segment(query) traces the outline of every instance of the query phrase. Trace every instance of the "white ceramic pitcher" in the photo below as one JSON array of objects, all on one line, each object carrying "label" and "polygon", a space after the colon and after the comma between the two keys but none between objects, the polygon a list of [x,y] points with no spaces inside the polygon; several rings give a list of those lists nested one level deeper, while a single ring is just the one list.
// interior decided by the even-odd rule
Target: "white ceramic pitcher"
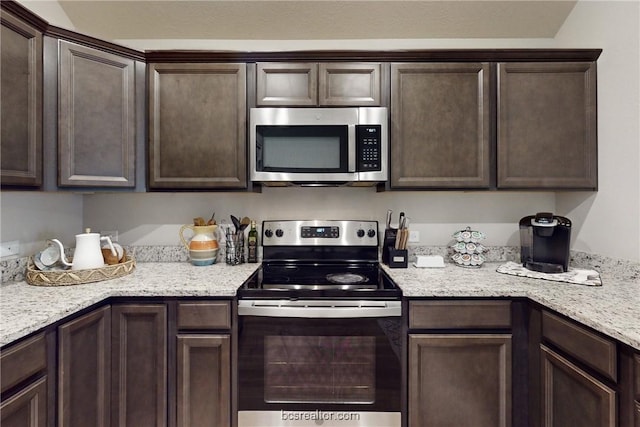
[{"label": "white ceramic pitcher", "polygon": [[57,245],[60,252],[60,260],[66,266],[70,266],[72,270],[77,270],[99,268],[103,267],[105,262],[101,250],[101,241],[106,241],[113,255],[118,256],[109,236],[101,237],[99,233],[91,233],[91,229],[87,228],[84,233],[75,235],[76,245],[72,263],[68,262],[64,254],[64,249],[62,243],[55,238],[50,240]]}]

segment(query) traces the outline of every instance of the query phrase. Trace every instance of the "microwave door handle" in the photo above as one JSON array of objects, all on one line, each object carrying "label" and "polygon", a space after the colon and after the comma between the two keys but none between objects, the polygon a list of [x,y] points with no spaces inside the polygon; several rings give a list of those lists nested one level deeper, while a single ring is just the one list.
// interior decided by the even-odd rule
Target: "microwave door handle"
[{"label": "microwave door handle", "polygon": [[348,172],[356,172],[356,149],[357,151],[356,142],[356,125],[348,125]]}]

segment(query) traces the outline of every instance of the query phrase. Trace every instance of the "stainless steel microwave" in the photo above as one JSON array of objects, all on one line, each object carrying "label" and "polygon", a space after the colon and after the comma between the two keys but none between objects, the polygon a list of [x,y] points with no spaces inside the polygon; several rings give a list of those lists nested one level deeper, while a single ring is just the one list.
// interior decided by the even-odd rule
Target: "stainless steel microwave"
[{"label": "stainless steel microwave", "polygon": [[386,181],[388,177],[388,113],[385,107],[352,107],[344,108],[250,108],[249,148],[251,180],[269,185],[293,184],[306,185],[372,184]]}]

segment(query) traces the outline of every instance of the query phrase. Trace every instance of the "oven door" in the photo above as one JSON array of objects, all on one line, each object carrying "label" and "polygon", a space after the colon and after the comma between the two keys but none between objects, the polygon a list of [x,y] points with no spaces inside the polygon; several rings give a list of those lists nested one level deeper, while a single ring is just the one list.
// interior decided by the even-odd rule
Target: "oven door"
[{"label": "oven door", "polygon": [[358,118],[358,108],[325,109],[255,108],[250,110],[250,152],[251,180],[263,182],[330,182],[334,181],[345,182],[357,180],[356,163],[356,126]]},{"label": "oven door", "polygon": [[326,425],[331,426],[399,427],[401,400],[401,334],[400,301],[260,300],[239,300],[239,312],[238,371],[239,427],[306,426]]}]

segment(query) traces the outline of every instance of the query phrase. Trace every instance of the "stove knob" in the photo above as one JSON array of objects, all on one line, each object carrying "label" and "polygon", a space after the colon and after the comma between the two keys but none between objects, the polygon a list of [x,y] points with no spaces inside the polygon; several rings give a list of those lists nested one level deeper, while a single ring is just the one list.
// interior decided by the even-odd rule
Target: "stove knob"
[{"label": "stove knob", "polygon": [[376,235],[376,231],[373,229],[369,229],[367,233],[367,236],[371,238],[375,237]]},{"label": "stove knob", "polygon": [[284,234],[282,229],[277,229],[275,232],[276,236],[278,237],[282,237],[283,235]]},{"label": "stove knob", "polygon": [[265,237],[270,238],[273,236],[273,233],[271,229],[266,229],[264,232]]},{"label": "stove knob", "polygon": [[361,238],[365,236],[365,231],[362,229],[358,229],[357,232],[357,236]]}]

